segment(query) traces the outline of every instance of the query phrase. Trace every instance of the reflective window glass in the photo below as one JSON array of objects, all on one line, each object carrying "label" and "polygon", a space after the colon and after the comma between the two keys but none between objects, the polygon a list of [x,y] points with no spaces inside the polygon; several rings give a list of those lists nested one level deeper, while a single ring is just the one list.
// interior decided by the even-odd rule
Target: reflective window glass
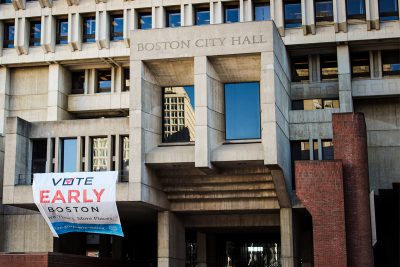
[{"label": "reflective window glass", "polygon": [[383,76],[399,76],[400,74],[400,50],[385,50],[381,51]]},{"label": "reflective window glass", "polygon": [[85,71],[75,71],[71,73],[71,84],[72,82],[71,93],[74,94],[83,94],[84,92],[85,73]]},{"label": "reflective window glass", "polygon": [[365,19],[365,12],[366,14],[365,7],[365,0],[347,0],[347,17],[350,19]]},{"label": "reflective window glass", "polygon": [[317,22],[328,21],[333,21],[333,1],[331,0],[315,0],[314,5],[315,3],[315,17]]},{"label": "reflective window glass", "polygon": [[313,144],[313,160],[317,160],[319,159],[318,154],[318,141],[314,141]]},{"label": "reflective window glass", "polygon": [[207,8],[199,8],[195,10],[195,24],[198,25],[206,25],[210,24],[210,10]]},{"label": "reflective window glass", "polygon": [[334,54],[330,55],[320,55],[321,76],[322,81],[327,80],[337,80],[338,78],[338,73],[337,56]]},{"label": "reflective window glass", "polygon": [[47,147],[47,140],[45,139],[38,139],[36,140],[32,140],[32,173],[45,173],[46,171],[46,167]]},{"label": "reflective window glass", "polygon": [[299,160],[310,160],[310,146],[309,141],[292,141],[291,144],[291,149],[292,161]]},{"label": "reflective window glass", "polygon": [[123,18],[122,14],[118,15],[113,15],[111,18],[111,40],[116,41],[123,40]]},{"label": "reflective window glass", "polygon": [[232,23],[239,22],[239,6],[233,5],[228,5],[230,6],[225,6],[225,13],[224,22],[227,23]]},{"label": "reflective window glass", "polygon": [[293,57],[291,58],[292,68],[292,82],[308,81],[309,79],[309,61],[308,56],[299,56],[297,57]]},{"label": "reflective window glass", "polygon": [[128,136],[124,136],[123,135],[121,145],[122,143],[121,154],[121,180],[124,181],[128,181],[129,177],[129,138]]},{"label": "reflective window glass", "polygon": [[355,52],[351,54],[352,75],[353,78],[360,77],[370,78],[370,67],[369,52],[367,51],[365,52]]},{"label": "reflective window glass", "polygon": [[184,86],[182,87],[167,87],[163,88],[163,98],[164,106],[163,115],[164,113],[163,122],[163,142],[193,142],[195,139],[195,115],[194,111],[195,109],[194,86]]},{"label": "reflective window glass", "polygon": [[144,13],[138,13],[138,28],[141,29],[151,29],[152,27],[152,17],[151,13],[147,12],[142,12]]},{"label": "reflective window glass", "polygon": [[339,108],[339,100],[337,99],[306,99],[304,100],[293,100],[292,103],[292,110],[311,110],[326,109]]},{"label": "reflective window glass", "polygon": [[111,69],[106,69],[108,70],[98,70],[97,75],[97,92],[100,93],[104,93],[111,92],[111,78],[112,74]]},{"label": "reflective window glass", "polygon": [[62,142],[62,161],[61,168],[62,172],[74,172],[76,171],[77,153],[77,139],[63,139]]},{"label": "reflective window glass", "polygon": [[124,68],[123,70],[124,78],[123,91],[129,91],[130,89],[130,69],[128,68]]},{"label": "reflective window glass", "polygon": [[180,27],[181,25],[181,17],[180,10],[170,10],[168,11],[167,12],[167,27]]},{"label": "reflective window glass", "polygon": [[284,12],[285,24],[285,28],[290,28],[301,27],[302,23],[301,2],[302,1],[284,1]]},{"label": "reflective window glass", "polygon": [[14,23],[5,23],[4,26],[4,42],[3,47],[6,48],[14,48],[14,32],[15,26],[14,28]]},{"label": "reflective window glass", "polygon": [[41,21],[39,20],[33,20],[31,21],[30,22],[30,37],[29,42],[30,46],[40,46],[41,32]]},{"label": "reflective window glass", "polygon": [[107,170],[108,160],[108,138],[104,137],[96,137],[91,139],[92,143],[92,171],[105,171]]},{"label": "reflective window glass", "polygon": [[225,109],[226,131],[226,140],[249,139],[258,139],[261,137],[260,118],[260,101],[259,82],[247,82],[245,83],[229,83],[224,85],[225,97]]},{"label": "reflective window glass", "polygon": [[271,20],[270,13],[270,7],[269,3],[256,3],[254,6],[254,20],[257,21]]},{"label": "reflective window glass", "polygon": [[3,4],[12,4],[12,0],[1,0],[0,3]]},{"label": "reflective window glass", "polygon": [[89,43],[94,42],[95,42],[95,35],[96,23],[95,16],[89,16],[83,18],[83,42]]},{"label": "reflective window glass", "polygon": [[57,22],[57,30],[56,43],[59,44],[67,44],[68,42],[68,19],[58,19]]},{"label": "reflective window glass", "polygon": [[379,12],[380,20],[384,21],[391,20],[398,20],[399,18],[399,5],[398,0],[379,0]]},{"label": "reflective window glass", "polygon": [[334,149],[332,140],[322,140],[322,159],[325,160],[333,160],[334,158]]}]

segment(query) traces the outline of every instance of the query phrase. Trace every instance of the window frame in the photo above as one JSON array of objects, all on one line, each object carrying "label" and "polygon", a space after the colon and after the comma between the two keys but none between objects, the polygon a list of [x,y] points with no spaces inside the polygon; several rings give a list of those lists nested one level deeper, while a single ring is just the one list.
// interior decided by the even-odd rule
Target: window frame
[{"label": "window frame", "polygon": [[[297,82],[301,83],[302,82],[310,82],[310,60],[308,55],[297,55],[291,57],[290,66],[291,64],[291,82]],[[295,64],[301,64],[303,63],[295,62],[294,63],[294,59],[300,59],[302,58],[307,58],[307,63],[308,69],[307,67],[308,72],[308,76],[300,76],[297,73],[297,68],[295,68]],[[307,77],[306,79],[305,77]]]},{"label": "window frame", "polygon": [[[8,22],[4,22],[4,26],[3,43],[3,48],[7,49],[12,48],[14,48],[15,34],[15,23],[10,21]],[[14,29],[14,33],[12,39],[9,39],[9,27],[11,27],[11,25]]]},{"label": "window frame", "polygon": [[[87,14],[83,16],[82,21],[82,43],[94,43],[96,42],[95,38],[96,38],[95,34],[97,25],[96,24],[96,15],[94,14]],[[87,21],[93,19],[95,24],[94,31],[94,33],[87,34],[86,31],[88,28],[86,24]]]},{"label": "window frame", "polygon": [[[112,68],[98,68],[100,69],[96,69],[96,93],[110,93],[112,92],[112,88],[113,74]],[[101,73],[108,71],[110,72],[110,87],[104,88],[100,88],[100,79]]]},{"label": "window frame", "polygon": [[[314,10],[315,22],[318,23],[326,23],[333,22],[334,20],[333,4],[333,0],[318,0],[314,0]],[[329,16],[317,17],[317,4],[320,2],[327,2],[329,1],[331,3],[331,7],[330,12],[331,10],[331,15]]]},{"label": "window frame", "polygon": [[352,0],[346,0],[346,16],[347,20],[360,20],[365,21],[366,19],[366,5],[365,0],[361,0],[363,4],[363,7],[364,13],[352,14],[350,16],[349,11],[349,1],[354,1]]},{"label": "window frame", "polygon": [[396,77],[400,76],[400,68],[399,70],[389,71],[385,72],[384,69],[385,62],[384,61],[384,54],[389,53],[387,54],[394,53],[395,55],[395,57],[390,57],[390,59],[394,59],[393,58],[398,60],[397,63],[385,63],[390,65],[395,64],[400,66],[400,49],[391,49],[387,50],[381,50],[381,63],[382,77]]},{"label": "window frame", "polygon": [[69,140],[75,140],[76,144],[75,143],[75,169],[73,172],[79,171],[76,168],[77,167],[78,159],[77,155],[76,154],[78,150],[78,138],[76,137],[66,137],[64,138],[60,138],[61,147],[61,151],[60,168],[61,172],[66,172],[64,168],[65,159],[64,156],[65,158],[64,152],[65,154],[65,146],[64,141]]},{"label": "window frame", "polygon": [[[227,24],[237,23],[240,22],[240,7],[239,3],[235,2],[227,2],[223,4],[223,13],[224,17],[223,18],[223,22]],[[228,9],[237,9],[238,11],[238,17],[237,15],[238,20],[232,22],[227,20],[227,13]]]},{"label": "window frame", "polygon": [[[338,65],[337,54],[321,54],[319,55],[320,63],[320,73],[321,81],[337,81],[338,79]],[[323,75],[323,70],[331,67],[328,67],[324,68],[323,66],[323,62],[325,62],[329,61],[330,56],[331,57],[336,59],[336,74],[327,75]],[[324,58],[328,60],[324,61],[323,60]]]},{"label": "window frame", "polygon": [[[300,14],[302,14],[301,3],[301,1],[297,0],[284,0],[283,3],[283,12],[284,28],[290,29],[295,28],[301,28],[302,26],[302,17],[298,19],[294,19],[288,20],[286,18],[287,11],[286,13],[286,4],[299,4],[300,6]],[[288,26],[291,24],[293,24],[292,26]]]},{"label": "window frame", "polygon": [[[253,20],[256,21],[270,21],[271,19],[271,5],[269,1],[255,1],[257,2],[253,2],[253,12],[254,16]],[[269,18],[265,20],[257,20],[256,17],[256,8],[261,6],[265,6],[269,7]]]},{"label": "window frame", "polygon": [[[41,18],[33,18],[29,20],[29,46],[32,47],[37,47],[41,46],[41,35],[42,37],[41,27],[42,23]],[[38,25],[36,24],[40,24],[40,37],[35,37],[35,25]]]},{"label": "window frame", "polygon": [[[63,45],[68,44],[68,28],[67,31],[67,36],[62,36],[61,33],[61,23],[65,22],[69,23],[68,18],[62,17],[58,18],[57,17],[56,32],[56,44],[59,45]],[[64,42],[65,40],[65,43],[61,43]]]},{"label": "window frame", "polygon": [[[110,41],[116,41],[114,42],[123,41],[123,28],[122,31],[121,32],[117,31],[115,31],[115,28],[113,24],[115,18],[120,18],[122,19],[122,23],[124,23],[124,18],[123,14],[120,13],[110,14]],[[123,25],[121,26],[123,27]]]},{"label": "window frame", "polygon": [[[72,79],[71,86],[71,94],[84,94],[85,89],[85,85],[86,75],[85,70],[77,70],[75,71],[71,71],[71,81]],[[73,88],[74,83],[72,82],[74,81],[76,76],[73,75],[75,74],[79,73],[83,74],[83,84],[82,88]],[[81,74],[80,77],[82,77]]]},{"label": "window frame", "polygon": [[[200,26],[209,25],[211,24],[211,15],[210,6],[206,7],[207,6],[195,6],[194,9],[194,25]],[[198,21],[198,15],[197,17],[198,12],[208,12],[208,19],[209,23],[205,24],[199,24]]]},{"label": "window frame", "polygon": [[[165,24],[167,28],[176,28],[181,27],[182,23],[181,24],[182,15],[181,11],[179,7],[170,7],[172,8],[168,8],[165,12],[166,15],[165,18],[166,19]],[[171,26],[171,15],[176,15],[179,14],[179,25],[177,26]]]},{"label": "window frame", "polygon": [[394,2],[397,8],[398,9],[391,12],[381,12],[381,1],[383,0],[378,0],[379,19],[381,21],[394,21],[399,20],[399,2],[396,0]]},{"label": "window frame", "polygon": [[[153,28],[153,27],[152,23],[153,25],[152,18],[153,16],[151,11],[138,11],[137,14],[137,25],[138,29],[144,30],[148,30]],[[145,24],[140,23],[142,17],[144,17],[144,16],[148,17],[149,15],[151,19],[151,24],[149,28],[143,28],[143,25]]]},{"label": "window frame", "polygon": [[[370,79],[371,77],[371,68],[370,63],[371,63],[369,51],[356,51],[351,53],[350,52],[350,57],[351,75],[352,79],[355,78],[359,78]],[[354,58],[355,60],[355,55],[359,54],[363,54],[361,53],[365,53],[368,55],[367,60],[368,60],[368,64],[364,65],[355,65],[354,62],[355,64]],[[368,72],[356,73],[354,73],[354,67],[357,66],[364,66],[368,67]],[[362,57],[358,58],[361,59],[361,58]]]}]

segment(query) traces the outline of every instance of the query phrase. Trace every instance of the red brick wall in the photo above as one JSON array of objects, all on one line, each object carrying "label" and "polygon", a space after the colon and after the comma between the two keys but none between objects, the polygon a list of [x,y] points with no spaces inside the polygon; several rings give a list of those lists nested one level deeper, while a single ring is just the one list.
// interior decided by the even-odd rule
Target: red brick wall
[{"label": "red brick wall", "polygon": [[343,168],[346,221],[347,244],[348,254],[348,265],[352,267],[373,267],[373,254],[371,242],[371,231],[369,201],[369,186],[368,165],[367,142],[365,119],[363,114],[359,113],[342,113],[340,114],[334,114],[332,119],[334,154],[334,158],[342,160]]},{"label": "red brick wall", "polygon": [[340,161],[295,161],[296,187],[296,194],[300,200],[312,216],[313,228],[314,258],[314,266],[323,267],[347,267],[346,240],[345,221],[342,164]]}]

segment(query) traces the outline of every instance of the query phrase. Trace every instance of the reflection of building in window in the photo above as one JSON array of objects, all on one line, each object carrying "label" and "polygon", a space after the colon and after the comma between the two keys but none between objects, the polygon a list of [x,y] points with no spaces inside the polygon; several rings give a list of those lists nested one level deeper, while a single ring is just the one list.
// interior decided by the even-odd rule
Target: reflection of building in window
[{"label": "reflection of building in window", "polygon": [[3,43],[3,47],[6,48],[14,48],[14,30],[15,32],[14,22],[10,22],[8,23],[4,23],[4,34],[3,39],[4,37]]},{"label": "reflection of building in window", "polygon": [[302,23],[301,2],[300,0],[287,0],[285,1],[284,2],[284,16],[285,28],[290,28],[301,27]]},{"label": "reflection of building in window", "polygon": [[366,51],[364,52],[356,52],[351,54],[352,78],[353,77],[364,77],[369,78],[370,76],[370,64],[369,53],[370,52]]},{"label": "reflection of building in window", "polygon": [[398,0],[380,0],[378,1],[379,5],[379,16],[381,21],[396,20],[400,19],[399,18],[399,7]]},{"label": "reflection of building in window", "polygon": [[350,19],[360,19],[364,20],[366,15],[365,2],[365,0],[347,0],[347,18]]},{"label": "reflection of building in window", "polygon": [[57,21],[57,26],[56,33],[57,31],[56,40],[56,44],[67,44],[68,42],[68,19],[66,18],[59,18]]},{"label": "reflection of building in window", "polygon": [[315,19],[317,22],[321,22],[325,21],[329,22],[333,21],[333,1],[331,0],[315,0],[314,4],[315,6]]},{"label": "reflection of building in window", "polygon": [[334,158],[333,148],[333,144],[332,140],[322,140],[322,159],[325,160],[333,160]]},{"label": "reflection of building in window", "polygon": [[337,56],[334,54],[330,55],[320,55],[321,74],[321,78],[323,81],[328,80],[337,80],[338,78],[338,73]]},{"label": "reflection of building in window", "polygon": [[297,57],[292,57],[291,61],[292,63],[292,81],[295,82],[305,81],[309,81],[309,61],[308,56],[301,56]]},{"label": "reflection of building in window", "polygon": [[128,180],[129,170],[129,138],[128,136],[124,136],[123,138],[122,136],[122,146],[121,165],[121,180]]},{"label": "reflection of building in window", "polygon": [[400,74],[400,50],[389,50],[385,51],[385,50],[381,52],[383,76],[399,76]]},{"label": "reflection of building in window", "polygon": [[112,74],[111,69],[106,69],[108,70],[98,70],[97,75],[97,92],[100,93],[104,93],[111,92],[111,78]]},{"label": "reflection of building in window", "polygon": [[193,87],[165,87],[164,90],[164,108],[163,139],[164,142],[182,142],[194,141],[195,135],[195,129],[194,104],[191,100],[188,94],[189,90],[193,92]]},{"label": "reflection of building in window", "polygon": [[102,138],[103,137],[98,137],[96,138],[92,138],[92,170],[95,171],[106,171],[107,169],[108,157],[108,140],[106,137]]},{"label": "reflection of building in window", "polygon": [[254,20],[257,21],[271,20],[270,11],[270,3],[268,2],[258,2],[254,3]]},{"label": "reflection of building in window", "polygon": [[35,19],[30,21],[30,32],[29,45],[32,46],[40,46],[41,32],[41,23],[40,19]]},{"label": "reflection of building in window", "polygon": [[324,109],[339,108],[339,100],[337,99],[307,99],[305,100],[293,100],[292,103],[292,110],[313,110]]}]

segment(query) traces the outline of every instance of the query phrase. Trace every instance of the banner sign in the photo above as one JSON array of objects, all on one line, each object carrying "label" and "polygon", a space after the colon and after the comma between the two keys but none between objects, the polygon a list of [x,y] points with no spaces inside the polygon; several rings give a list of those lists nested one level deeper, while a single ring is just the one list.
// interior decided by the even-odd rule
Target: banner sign
[{"label": "banner sign", "polygon": [[46,173],[34,174],[34,178],[32,187],[34,201],[42,215],[48,224],[54,236],[70,232],[85,232],[123,236],[123,235],[116,203],[116,190],[117,172],[113,171],[105,172],[81,172],[59,173]]}]

